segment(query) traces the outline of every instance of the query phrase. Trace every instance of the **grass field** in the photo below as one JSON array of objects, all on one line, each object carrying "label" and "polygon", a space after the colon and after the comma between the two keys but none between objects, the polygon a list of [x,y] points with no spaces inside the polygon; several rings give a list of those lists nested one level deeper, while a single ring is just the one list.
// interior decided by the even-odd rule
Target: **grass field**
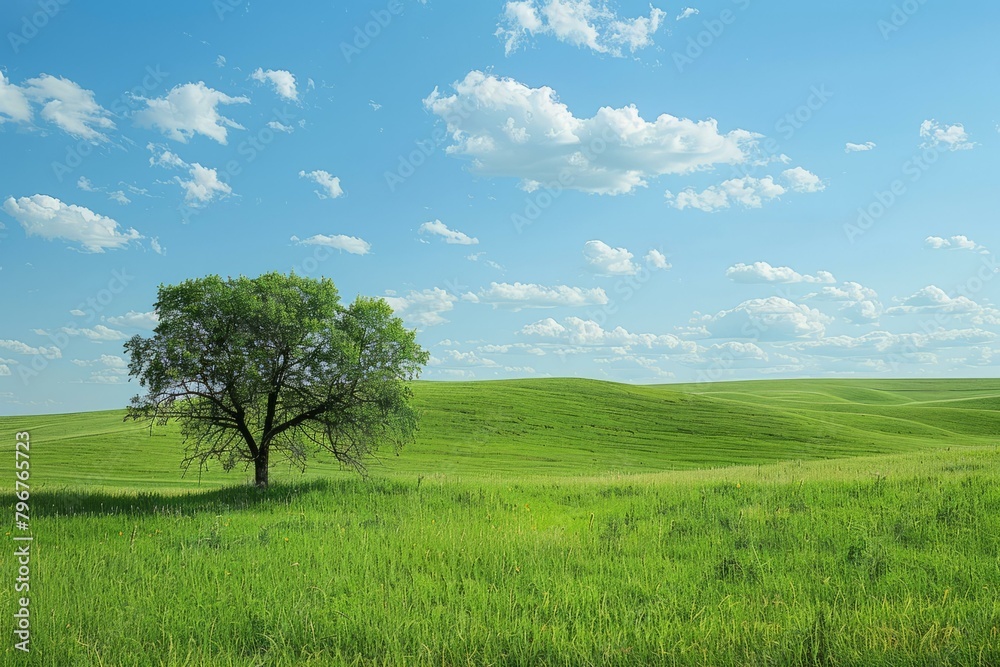
[{"label": "grass field", "polygon": [[[443,665],[1000,665],[1000,381],[784,381],[643,387],[574,380],[416,384],[416,401],[424,414],[418,440],[396,457],[387,451],[366,480],[322,464],[303,476],[276,468],[276,483],[266,494],[247,487],[244,473],[180,476],[178,434],[121,423],[121,412],[0,419],[4,455],[13,461],[13,431],[30,429],[32,444],[32,653],[25,658],[5,644],[4,664],[80,665]],[[3,585],[0,594],[7,619],[15,608],[12,585]],[[0,562],[13,581],[16,566],[7,548]]]}]

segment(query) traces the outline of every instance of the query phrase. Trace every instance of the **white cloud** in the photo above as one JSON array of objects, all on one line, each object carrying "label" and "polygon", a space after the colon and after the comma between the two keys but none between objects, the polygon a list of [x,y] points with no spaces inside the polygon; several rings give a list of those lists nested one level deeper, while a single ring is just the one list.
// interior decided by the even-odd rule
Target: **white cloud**
[{"label": "white cloud", "polygon": [[100,253],[109,248],[120,248],[141,237],[135,229],[122,229],[115,220],[95,213],[87,208],[75,205],[68,205],[56,198],[47,195],[37,194],[30,197],[8,198],[3,205],[4,210],[18,221],[29,236],[38,236],[50,240],[59,238],[76,243],[87,252]]},{"label": "white cloud", "polygon": [[32,110],[24,89],[11,83],[0,70],[0,124],[10,121],[17,122],[30,122],[32,115]]},{"label": "white cloud", "polygon": [[784,187],[774,182],[771,176],[760,178],[747,176],[727,180],[718,186],[711,186],[699,193],[690,187],[674,196],[669,190],[665,194],[665,198],[675,209],[682,210],[689,207],[707,212],[711,212],[726,208],[735,203],[747,208],[760,208],[763,201],[778,197],[786,192]]},{"label": "white cloud", "polygon": [[475,245],[479,243],[478,239],[470,236],[460,231],[449,228],[439,220],[423,223],[419,228],[418,233],[436,235],[442,237],[447,244],[470,245]]},{"label": "white cloud", "polygon": [[48,359],[57,359],[62,357],[61,350],[55,346],[46,348],[45,346],[34,347],[17,340],[4,339],[0,339],[0,348],[6,349],[18,354],[27,355],[40,355]]},{"label": "white cloud", "polygon": [[789,267],[772,267],[768,262],[755,262],[750,265],[739,263],[726,269],[726,276],[735,282],[744,283],[835,283],[836,281],[833,275],[826,271],[818,271],[815,276],[800,274]]},{"label": "white cloud", "polygon": [[672,268],[665,254],[656,249],[651,249],[645,256],[645,261],[650,268],[656,270],[667,270]]},{"label": "white cloud", "polygon": [[876,147],[876,142],[868,141],[863,143],[855,143],[847,142],[845,146],[845,153],[870,151]]},{"label": "white cloud", "polygon": [[896,334],[885,331],[875,331],[856,337],[843,335],[793,343],[788,348],[800,352],[829,357],[874,358],[884,360],[892,354],[892,361],[900,361],[908,358],[910,362],[919,363],[926,358],[918,356],[916,351],[962,347],[990,342],[996,339],[996,334],[980,329],[950,330],[942,329],[928,333],[916,333]]},{"label": "white cloud", "polygon": [[139,111],[134,115],[135,122],[143,127],[158,129],[169,138],[185,143],[196,134],[201,134],[214,140],[221,144],[227,144],[228,128],[245,129],[238,123],[220,114],[217,108],[221,105],[249,103],[249,99],[243,96],[233,97],[211,88],[200,82],[181,84],[171,89],[165,97],[153,99],[139,98],[146,103],[146,108]]},{"label": "white cloud", "polygon": [[967,250],[985,254],[989,252],[986,248],[963,235],[956,235],[949,238],[930,236],[925,239],[925,246],[931,249]]},{"label": "white cloud", "polygon": [[88,178],[81,176],[77,182],[77,187],[82,190],[88,192],[93,192],[97,191],[92,182]]},{"label": "white cloud", "polygon": [[200,207],[216,199],[224,198],[232,194],[232,189],[230,185],[219,179],[218,172],[215,168],[207,168],[198,163],[189,164],[174,153],[150,143],[146,147],[154,154],[149,160],[150,165],[168,168],[179,168],[188,170],[189,178],[185,179],[176,175],[173,180],[181,187],[185,194],[185,201],[189,206]]},{"label": "white cloud", "polygon": [[518,49],[526,40],[528,36],[551,35],[560,41],[579,47],[587,47],[596,52],[622,56],[622,47],[627,47],[632,53],[652,45],[654,36],[661,26],[666,15],[662,10],[651,6],[649,16],[630,19],[620,18],[605,5],[595,6],[591,0],[520,0],[506,3],[502,20],[495,34],[505,40],[505,53],[509,55]]},{"label": "white cloud", "polygon": [[683,20],[700,13],[698,9],[690,7],[685,7],[681,12],[674,20],[679,21]]},{"label": "white cloud", "polygon": [[788,184],[791,189],[797,192],[808,193],[818,192],[824,190],[825,186],[818,176],[801,167],[796,167],[782,172],[782,176]]},{"label": "white cloud", "polygon": [[165,255],[166,251],[160,243],[158,237],[154,237],[150,239],[150,245],[153,251],[160,255]]},{"label": "white cloud", "polygon": [[920,127],[919,134],[924,139],[923,148],[939,148],[952,151],[972,149],[975,145],[970,139],[962,124],[955,124],[948,126],[943,126],[935,120],[924,120]]},{"label": "white cloud", "polygon": [[721,311],[711,316],[703,316],[691,323],[703,325],[711,336],[718,338],[755,339],[764,341],[783,340],[810,337],[819,337],[824,334],[826,325],[832,322],[832,318],[815,309],[791,301],[782,297],[768,297],[768,298],[748,300],[729,310]]},{"label": "white cloud", "polygon": [[219,179],[217,170],[213,168],[207,168],[197,163],[193,163],[190,167],[189,173],[191,178],[187,180],[175,176],[176,182],[181,186],[185,193],[185,201],[190,204],[198,206],[208,203],[217,198],[224,198],[232,193],[231,186]]},{"label": "white cloud", "polygon": [[614,248],[599,240],[591,240],[586,242],[583,252],[585,258],[591,270],[598,275],[609,276],[635,275],[641,267],[632,261],[633,254],[623,247]]},{"label": "white cloud", "polygon": [[364,255],[368,254],[371,248],[371,244],[358,237],[354,237],[345,235],[336,235],[330,236],[318,234],[302,240],[295,236],[290,237],[292,241],[302,245],[317,245],[329,247],[341,250],[353,254],[360,255]]},{"label": "white cloud", "polygon": [[588,289],[561,285],[550,287],[535,284],[509,283],[493,283],[487,288],[482,289],[477,293],[465,293],[462,298],[469,302],[490,304],[495,307],[507,307],[517,310],[524,308],[545,308],[563,306],[601,305],[608,303],[607,293],[601,288]]},{"label": "white cloud", "polygon": [[286,133],[290,133],[294,132],[294,128],[291,126],[283,124],[277,121],[268,121],[267,126],[271,129],[280,132]]},{"label": "white cloud", "polygon": [[496,368],[501,366],[495,361],[478,355],[474,352],[462,352],[458,350],[450,349],[444,351],[441,357],[432,356],[428,363],[431,366],[458,367],[479,367]]},{"label": "white cloud", "polygon": [[10,369],[8,365],[4,364],[0,364],[0,377],[6,376],[10,376],[12,374]]},{"label": "white cloud", "polygon": [[549,318],[524,326],[517,334],[526,336],[554,340],[576,346],[621,348],[618,352],[623,352],[638,349],[692,353],[697,350],[697,344],[685,341],[671,334],[632,333],[619,326],[612,330],[606,330],[595,320],[586,320],[576,317],[567,317],[561,323]]},{"label": "white cloud", "polygon": [[965,296],[952,297],[942,289],[932,284],[919,290],[912,295],[902,300],[901,305],[888,308],[885,312],[890,315],[900,315],[930,313],[940,313],[958,315],[998,315],[997,311],[989,307],[984,307]]},{"label": "white cloud", "polygon": [[125,315],[107,318],[108,323],[115,326],[152,330],[156,327],[159,321],[156,311],[141,312],[130,310]]},{"label": "white cloud", "polygon": [[289,71],[283,70],[264,70],[258,67],[251,75],[252,79],[259,82],[270,82],[279,96],[287,100],[294,101],[298,100],[295,77]]},{"label": "white cloud", "polygon": [[452,310],[457,299],[454,295],[440,288],[436,287],[419,291],[411,291],[405,296],[390,295],[382,297],[393,309],[395,313],[407,321],[425,326],[434,326],[448,322],[441,314]]},{"label": "white cloud", "polygon": [[126,339],[129,336],[122,332],[108,327],[104,325],[99,324],[91,328],[62,327],[61,331],[71,336],[82,336],[92,341],[97,342],[114,341]]},{"label": "white cloud", "polygon": [[39,77],[27,80],[22,90],[25,97],[35,103],[41,105],[40,116],[72,136],[90,141],[105,141],[108,137],[101,131],[115,128],[109,112],[97,103],[93,92],[85,89],[69,79],[43,74]]},{"label": "white cloud", "polygon": [[447,154],[471,158],[471,170],[482,175],[521,178],[521,188],[531,191],[540,187],[557,185],[590,193],[620,195],[647,185],[646,179],[666,174],[683,174],[721,164],[735,164],[747,160],[743,147],[760,136],[740,129],[720,135],[716,120],[693,121],[664,114],[650,122],[640,117],[635,105],[620,108],[602,107],[592,118],[576,118],[549,87],[531,88],[517,81],[473,71],[454,85],[455,95],[445,96],[436,89],[423,101],[426,108],[447,121],[447,128],[455,143],[447,148]]},{"label": "white cloud", "polygon": [[340,184],[340,179],[323,170],[315,170],[307,173],[303,170],[298,173],[300,178],[306,178],[320,186],[320,189],[314,191],[320,199],[334,199],[343,195],[343,190]]},{"label": "white cloud", "polygon": [[878,297],[876,291],[855,282],[846,282],[839,286],[832,286],[824,287],[818,292],[807,295],[804,299],[838,303],[840,307],[840,313],[846,320],[855,324],[869,324],[876,323],[883,312],[883,306]]},{"label": "white cloud", "polygon": [[108,193],[108,198],[122,205],[126,205],[131,203],[131,201],[125,194],[122,190],[116,190]]}]

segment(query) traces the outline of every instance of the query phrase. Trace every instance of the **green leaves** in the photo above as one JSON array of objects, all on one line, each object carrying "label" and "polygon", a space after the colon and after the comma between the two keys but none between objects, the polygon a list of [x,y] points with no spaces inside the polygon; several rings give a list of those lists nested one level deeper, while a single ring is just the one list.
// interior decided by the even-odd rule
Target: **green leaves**
[{"label": "green leaves", "polygon": [[429,357],[384,300],[361,297],[345,309],[331,280],[270,273],[255,278],[210,276],[160,288],[156,305],[159,321],[152,338],[135,337],[124,346],[131,358],[130,371],[149,392],[133,399],[127,418],[156,421],[179,420],[189,443],[188,464],[216,459],[231,466],[235,460],[254,464],[266,472],[270,450],[281,451],[302,467],[310,450],[324,449],[346,464],[363,470],[363,460],[385,442],[399,446],[411,438],[418,418],[409,405],[410,393],[406,383],[416,378]]}]

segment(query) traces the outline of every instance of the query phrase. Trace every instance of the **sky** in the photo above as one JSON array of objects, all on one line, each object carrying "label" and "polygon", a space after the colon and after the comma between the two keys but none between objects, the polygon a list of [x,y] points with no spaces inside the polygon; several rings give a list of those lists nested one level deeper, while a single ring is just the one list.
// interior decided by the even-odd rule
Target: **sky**
[{"label": "sky", "polygon": [[211,274],[255,276],[272,270],[333,279],[346,303],[361,295],[385,297],[432,355],[423,379],[444,380],[566,376],[644,383],[819,377],[988,377],[1000,366],[997,239],[998,64],[999,5],[989,2],[847,0],[835,3],[690,0],[681,3],[583,0],[307,2],[293,7],[242,0],[180,0],[164,3],[8,0],[0,15],[0,414],[58,413],[123,407],[140,389],[128,376],[122,344],[133,335],[153,335],[157,287]]}]

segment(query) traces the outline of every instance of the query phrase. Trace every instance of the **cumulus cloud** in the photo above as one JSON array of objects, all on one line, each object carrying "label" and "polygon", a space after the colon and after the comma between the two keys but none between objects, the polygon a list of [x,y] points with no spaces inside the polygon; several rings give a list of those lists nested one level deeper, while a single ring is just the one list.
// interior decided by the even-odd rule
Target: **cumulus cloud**
[{"label": "cumulus cloud", "polygon": [[447,147],[447,154],[469,158],[473,172],[489,176],[521,178],[521,187],[529,191],[549,185],[608,195],[622,194],[647,185],[647,179],[666,174],[683,174],[721,164],[738,164],[747,158],[743,148],[760,136],[740,129],[720,134],[716,120],[693,121],[664,114],[651,121],[643,119],[634,105],[620,108],[602,107],[592,118],[577,118],[549,87],[531,88],[517,81],[472,70],[462,81],[454,83],[455,95],[442,95],[437,88],[423,101],[427,109],[445,120],[454,144]]},{"label": "cumulus cloud", "polygon": [[606,330],[595,320],[586,320],[576,317],[567,317],[561,323],[550,317],[525,326],[518,332],[519,335],[556,341],[579,346],[620,348],[624,351],[639,349],[692,353],[698,348],[696,343],[685,341],[671,334],[633,333],[619,326],[612,330]]},{"label": "cumulus cloud", "polygon": [[474,367],[497,368],[501,367],[499,363],[491,359],[479,356],[475,351],[464,352],[454,349],[444,350],[440,357],[433,356],[428,360],[428,365],[432,366],[455,367]]},{"label": "cumulus cloud", "polygon": [[989,252],[986,247],[979,244],[963,235],[956,235],[949,238],[930,236],[925,239],[925,247],[937,250],[943,249],[958,250],[965,250],[977,252],[981,254],[988,254]]},{"label": "cumulus cloud", "polygon": [[876,323],[883,312],[883,306],[875,290],[866,287],[856,282],[846,282],[839,286],[832,286],[824,287],[818,292],[807,295],[804,299],[838,303],[841,315],[848,321],[855,324],[869,324]]},{"label": "cumulus cloud", "polygon": [[175,177],[177,182],[185,192],[185,201],[190,204],[200,206],[220,197],[226,197],[232,193],[231,186],[220,180],[216,169],[204,167],[196,162],[190,166],[190,178],[186,180],[180,177]]},{"label": "cumulus cloud", "polygon": [[868,141],[863,143],[855,143],[847,142],[845,146],[845,153],[870,151],[876,147],[876,142]]},{"label": "cumulus cloud", "polygon": [[824,334],[826,325],[832,323],[832,318],[815,309],[802,304],[797,304],[782,297],[768,297],[768,298],[748,300],[729,310],[723,310],[714,315],[706,315],[696,319],[691,324],[699,324],[714,338],[755,339],[764,341],[787,340],[810,337],[819,337]]},{"label": "cumulus cloud", "polygon": [[37,194],[30,197],[8,198],[3,205],[4,210],[19,222],[28,236],[38,236],[49,240],[60,239],[76,243],[86,252],[101,253],[106,249],[121,248],[142,237],[134,228],[124,229],[113,219],[96,213],[85,207],[65,204],[59,199],[44,194]]},{"label": "cumulus cloud", "polygon": [[698,9],[690,7],[686,7],[679,13],[675,19],[676,21],[680,21],[691,17],[699,14],[700,13]]},{"label": "cumulus cloud", "polygon": [[11,83],[0,71],[0,124],[7,122],[30,122],[32,115],[30,103],[24,89]]},{"label": "cumulus cloud", "polygon": [[93,342],[104,342],[128,339],[128,335],[120,331],[108,327],[104,325],[99,324],[91,328],[85,328],[65,327],[61,328],[62,332],[70,336],[82,336]]},{"label": "cumulus cloud", "polygon": [[979,329],[942,329],[928,333],[911,333],[897,334],[884,331],[876,331],[855,337],[842,335],[792,343],[787,348],[798,352],[827,357],[839,357],[884,359],[892,354],[894,362],[907,359],[917,364],[928,359],[917,354],[921,350],[928,350],[954,348],[985,343],[995,340],[997,336],[991,332]]},{"label": "cumulus cloud", "polygon": [[730,207],[733,204],[738,204],[746,208],[760,208],[763,202],[780,196],[787,191],[784,187],[774,182],[771,176],[759,178],[745,176],[745,177],[730,179],[717,186],[711,186],[701,192],[688,188],[675,195],[668,190],[665,194],[666,199],[675,209],[693,208],[707,212],[712,212]]},{"label": "cumulus cloud", "polygon": [[452,310],[457,299],[454,295],[443,289],[437,287],[420,291],[412,290],[404,296],[392,294],[382,297],[391,306],[394,312],[408,322],[424,326],[434,326],[448,322],[441,314]]},{"label": "cumulus cloud", "polygon": [[141,127],[157,129],[171,139],[184,143],[196,134],[201,134],[214,140],[221,144],[227,144],[228,129],[246,129],[237,122],[220,114],[218,109],[220,105],[242,104],[249,103],[249,98],[229,96],[200,82],[181,84],[171,89],[165,97],[152,99],[138,98],[146,103],[146,107],[135,113],[134,120]]},{"label": "cumulus cloud", "polygon": [[57,77],[45,74],[29,79],[21,86],[14,85],[0,71],[0,124],[7,122],[30,123],[33,118],[32,104],[39,106],[41,118],[74,137],[96,143],[109,139],[104,131],[114,129],[115,125],[109,112],[96,102],[94,93],[63,77]]},{"label": "cumulus cloud", "polygon": [[634,53],[653,44],[653,37],[662,25],[666,15],[664,11],[651,6],[649,16],[630,19],[619,17],[604,4],[596,5],[590,0],[521,0],[506,3],[501,21],[495,34],[505,41],[505,53],[509,55],[519,49],[529,36],[550,35],[563,42],[579,47],[585,47],[599,53],[621,56],[623,46]]},{"label": "cumulus cloud", "polygon": [[782,172],[782,176],[791,189],[797,192],[809,193],[818,192],[824,190],[825,186],[818,176],[801,167],[795,167]]},{"label": "cumulus cloud", "polygon": [[154,311],[142,312],[130,310],[125,315],[106,318],[108,323],[115,326],[152,330],[156,327],[159,321],[157,313]]},{"label": "cumulus cloud", "polygon": [[462,296],[463,300],[478,303],[490,304],[495,307],[506,307],[518,310],[525,308],[546,308],[564,306],[602,305],[609,301],[606,292],[600,288],[589,289],[562,285],[550,287],[535,284],[509,283],[493,283],[487,288],[482,289],[477,293],[467,293]]},{"label": "cumulus cloud", "polygon": [[216,199],[224,198],[232,194],[232,187],[220,179],[216,169],[205,167],[198,163],[189,164],[174,153],[168,150],[162,149],[153,144],[148,144],[147,147],[153,154],[149,161],[151,165],[172,168],[184,169],[188,171],[188,179],[176,175],[173,180],[177,183],[185,193],[185,203],[194,207],[200,207]]},{"label": "cumulus cloud", "polygon": [[920,136],[924,141],[921,147],[947,150],[952,151],[972,149],[975,145],[970,139],[962,124],[956,124],[944,126],[933,119],[922,121],[919,132]]},{"label": "cumulus cloud", "polygon": [[996,315],[997,311],[989,307],[982,306],[966,296],[959,296],[953,297],[937,286],[929,285],[901,301],[900,305],[888,308],[885,312],[890,315],[900,315],[930,313],[940,313],[958,315]]},{"label": "cumulus cloud", "polygon": [[344,195],[343,190],[340,184],[340,179],[323,170],[316,170],[309,172],[303,170],[298,173],[300,178],[305,178],[317,184],[320,189],[314,191],[317,196],[321,199],[334,199]]},{"label": "cumulus cloud", "polygon": [[735,282],[744,283],[835,283],[836,281],[833,275],[826,271],[818,271],[815,276],[800,274],[789,267],[772,267],[768,262],[755,262],[749,265],[742,262],[730,267],[726,270],[726,276]]},{"label": "cumulus cloud", "polygon": [[50,347],[39,346],[35,347],[17,340],[5,339],[0,339],[0,348],[5,349],[17,354],[32,356],[39,355],[49,359],[57,359],[63,357],[60,348],[54,346]]},{"label": "cumulus cloud", "polygon": [[667,259],[666,255],[657,249],[651,249],[645,256],[644,258],[647,264],[651,269],[658,270],[667,270],[671,268],[671,265]]},{"label": "cumulus cloud", "polygon": [[479,243],[478,239],[470,236],[458,230],[451,229],[439,220],[423,223],[419,228],[419,233],[440,236],[447,244],[470,245],[475,245]]},{"label": "cumulus cloud", "polygon": [[304,239],[300,239],[296,236],[291,236],[291,241],[301,245],[316,245],[334,248],[340,250],[353,254],[360,255],[364,255],[368,254],[371,248],[371,244],[361,238],[344,235],[336,235],[330,236],[319,234]]},{"label": "cumulus cloud", "polygon": [[298,101],[298,96],[295,78],[289,71],[283,70],[264,70],[258,67],[251,75],[252,79],[259,82],[268,82],[272,85],[279,96],[290,101]]},{"label": "cumulus cloud", "polygon": [[599,240],[591,240],[586,242],[583,252],[586,261],[589,267],[594,273],[604,276],[611,276],[634,275],[639,272],[640,266],[632,261],[633,253],[622,247],[614,248]]}]

